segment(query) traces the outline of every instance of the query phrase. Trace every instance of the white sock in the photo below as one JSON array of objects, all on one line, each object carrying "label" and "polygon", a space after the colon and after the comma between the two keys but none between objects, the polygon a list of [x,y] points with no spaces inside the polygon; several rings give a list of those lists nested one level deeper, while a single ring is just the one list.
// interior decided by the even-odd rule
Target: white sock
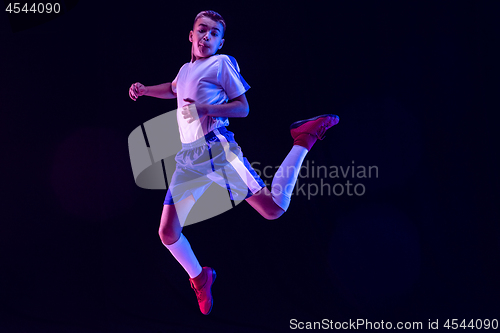
[{"label": "white sock", "polygon": [[185,236],[181,233],[180,237],[175,243],[168,245],[164,244],[167,248],[172,254],[175,258],[183,267],[191,278],[193,278],[197,276],[201,273],[202,269],[188,241]]},{"label": "white sock", "polygon": [[289,153],[274,176],[271,188],[272,197],[274,202],[285,211],[286,211],[290,203],[293,190],[301,167],[304,159],[308,151],[305,147],[294,145]]}]

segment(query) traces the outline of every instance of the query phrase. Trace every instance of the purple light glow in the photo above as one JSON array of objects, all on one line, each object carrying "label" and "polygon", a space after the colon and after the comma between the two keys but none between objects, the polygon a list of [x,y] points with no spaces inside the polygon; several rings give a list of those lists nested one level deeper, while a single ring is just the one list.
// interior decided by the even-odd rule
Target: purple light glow
[{"label": "purple light glow", "polygon": [[132,202],[133,189],[135,185],[133,179],[130,175],[130,164],[125,144],[126,136],[112,129],[100,128],[84,128],[73,133],[60,144],[57,150],[53,164],[51,176],[51,183],[62,208],[74,215],[84,219],[103,221],[123,213]]}]

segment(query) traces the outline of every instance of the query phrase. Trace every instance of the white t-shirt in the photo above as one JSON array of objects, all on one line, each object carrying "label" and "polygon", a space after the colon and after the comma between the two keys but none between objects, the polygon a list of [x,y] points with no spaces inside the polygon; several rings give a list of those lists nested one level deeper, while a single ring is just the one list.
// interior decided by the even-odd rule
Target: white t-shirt
[{"label": "white t-shirt", "polygon": [[226,55],[214,55],[208,58],[199,59],[194,62],[187,63],[182,66],[172,84],[172,91],[177,94],[177,101],[178,105],[177,114],[177,119],[179,127],[180,139],[182,143],[189,143],[195,141],[216,128],[223,126],[228,126],[229,122],[227,117],[217,117],[205,116],[196,120],[189,124],[181,113],[181,108],[189,103],[184,101],[185,98],[189,98],[201,104],[207,104],[216,105],[225,103],[245,93],[250,87],[245,81],[240,74],[239,66],[233,57]]}]

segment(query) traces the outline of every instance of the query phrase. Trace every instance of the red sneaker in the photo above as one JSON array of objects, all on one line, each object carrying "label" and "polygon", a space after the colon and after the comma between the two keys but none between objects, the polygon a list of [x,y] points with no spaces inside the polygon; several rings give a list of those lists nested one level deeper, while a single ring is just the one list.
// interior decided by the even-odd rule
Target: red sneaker
[{"label": "red sneaker", "polygon": [[332,114],[326,114],[304,120],[298,121],[293,123],[290,127],[292,137],[294,140],[294,145],[299,145],[305,147],[309,151],[316,141],[318,139],[323,140],[326,130],[339,123],[339,116]]},{"label": "red sneaker", "polygon": [[190,278],[191,287],[195,291],[198,301],[201,312],[205,315],[209,314],[212,308],[213,304],[213,300],[211,290],[212,285],[215,280],[216,276],[215,270],[209,267],[203,267],[200,275],[194,278]]}]

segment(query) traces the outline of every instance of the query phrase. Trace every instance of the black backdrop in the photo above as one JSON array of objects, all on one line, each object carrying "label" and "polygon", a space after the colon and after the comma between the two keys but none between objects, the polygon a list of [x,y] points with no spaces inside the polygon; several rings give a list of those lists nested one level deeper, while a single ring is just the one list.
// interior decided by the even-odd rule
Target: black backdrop
[{"label": "black backdrop", "polygon": [[[439,320],[440,331],[447,319],[499,319],[500,297],[497,148],[493,138],[497,108],[492,101],[498,92],[496,51],[499,31],[498,2],[334,2],[327,6],[313,2],[291,2],[278,5],[267,2],[118,2],[66,1],[66,13],[48,22],[24,29],[4,12],[0,17],[1,44],[2,198],[0,293],[0,332],[278,332],[291,330],[290,320],[347,322],[362,319],[374,322],[422,322],[425,331],[429,321]],[[308,155],[309,166],[377,166],[379,177],[299,178],[299,184],[364,184],[364,195],[294,195],[289,211],[277,221],[266,221],[245,203],[223,214],[183,230],[202,265],[214,266],[219,276],[214,286],[215,307],[208,317],[200,315],[187,275],[158,240],[157,231],[165,191],[144,190],[135,185],[128,155],[127,135],[143,122],[177,107],[175,101],[142,97],[135,103],[128,98],[127,88],[136,80],[148,85],[171,81],[190,56],[189,32],[195,14],[204,9],[218,10],[226,20],[228,28],[222,53],[236,57],[245,80],[252,86],[247,95],[251,112],[246,119],[232,119],[230,127],[248,159],[264,166],[278,166],[290,148],[289,123],[323,113],[336,113],[342,119]]]}]

